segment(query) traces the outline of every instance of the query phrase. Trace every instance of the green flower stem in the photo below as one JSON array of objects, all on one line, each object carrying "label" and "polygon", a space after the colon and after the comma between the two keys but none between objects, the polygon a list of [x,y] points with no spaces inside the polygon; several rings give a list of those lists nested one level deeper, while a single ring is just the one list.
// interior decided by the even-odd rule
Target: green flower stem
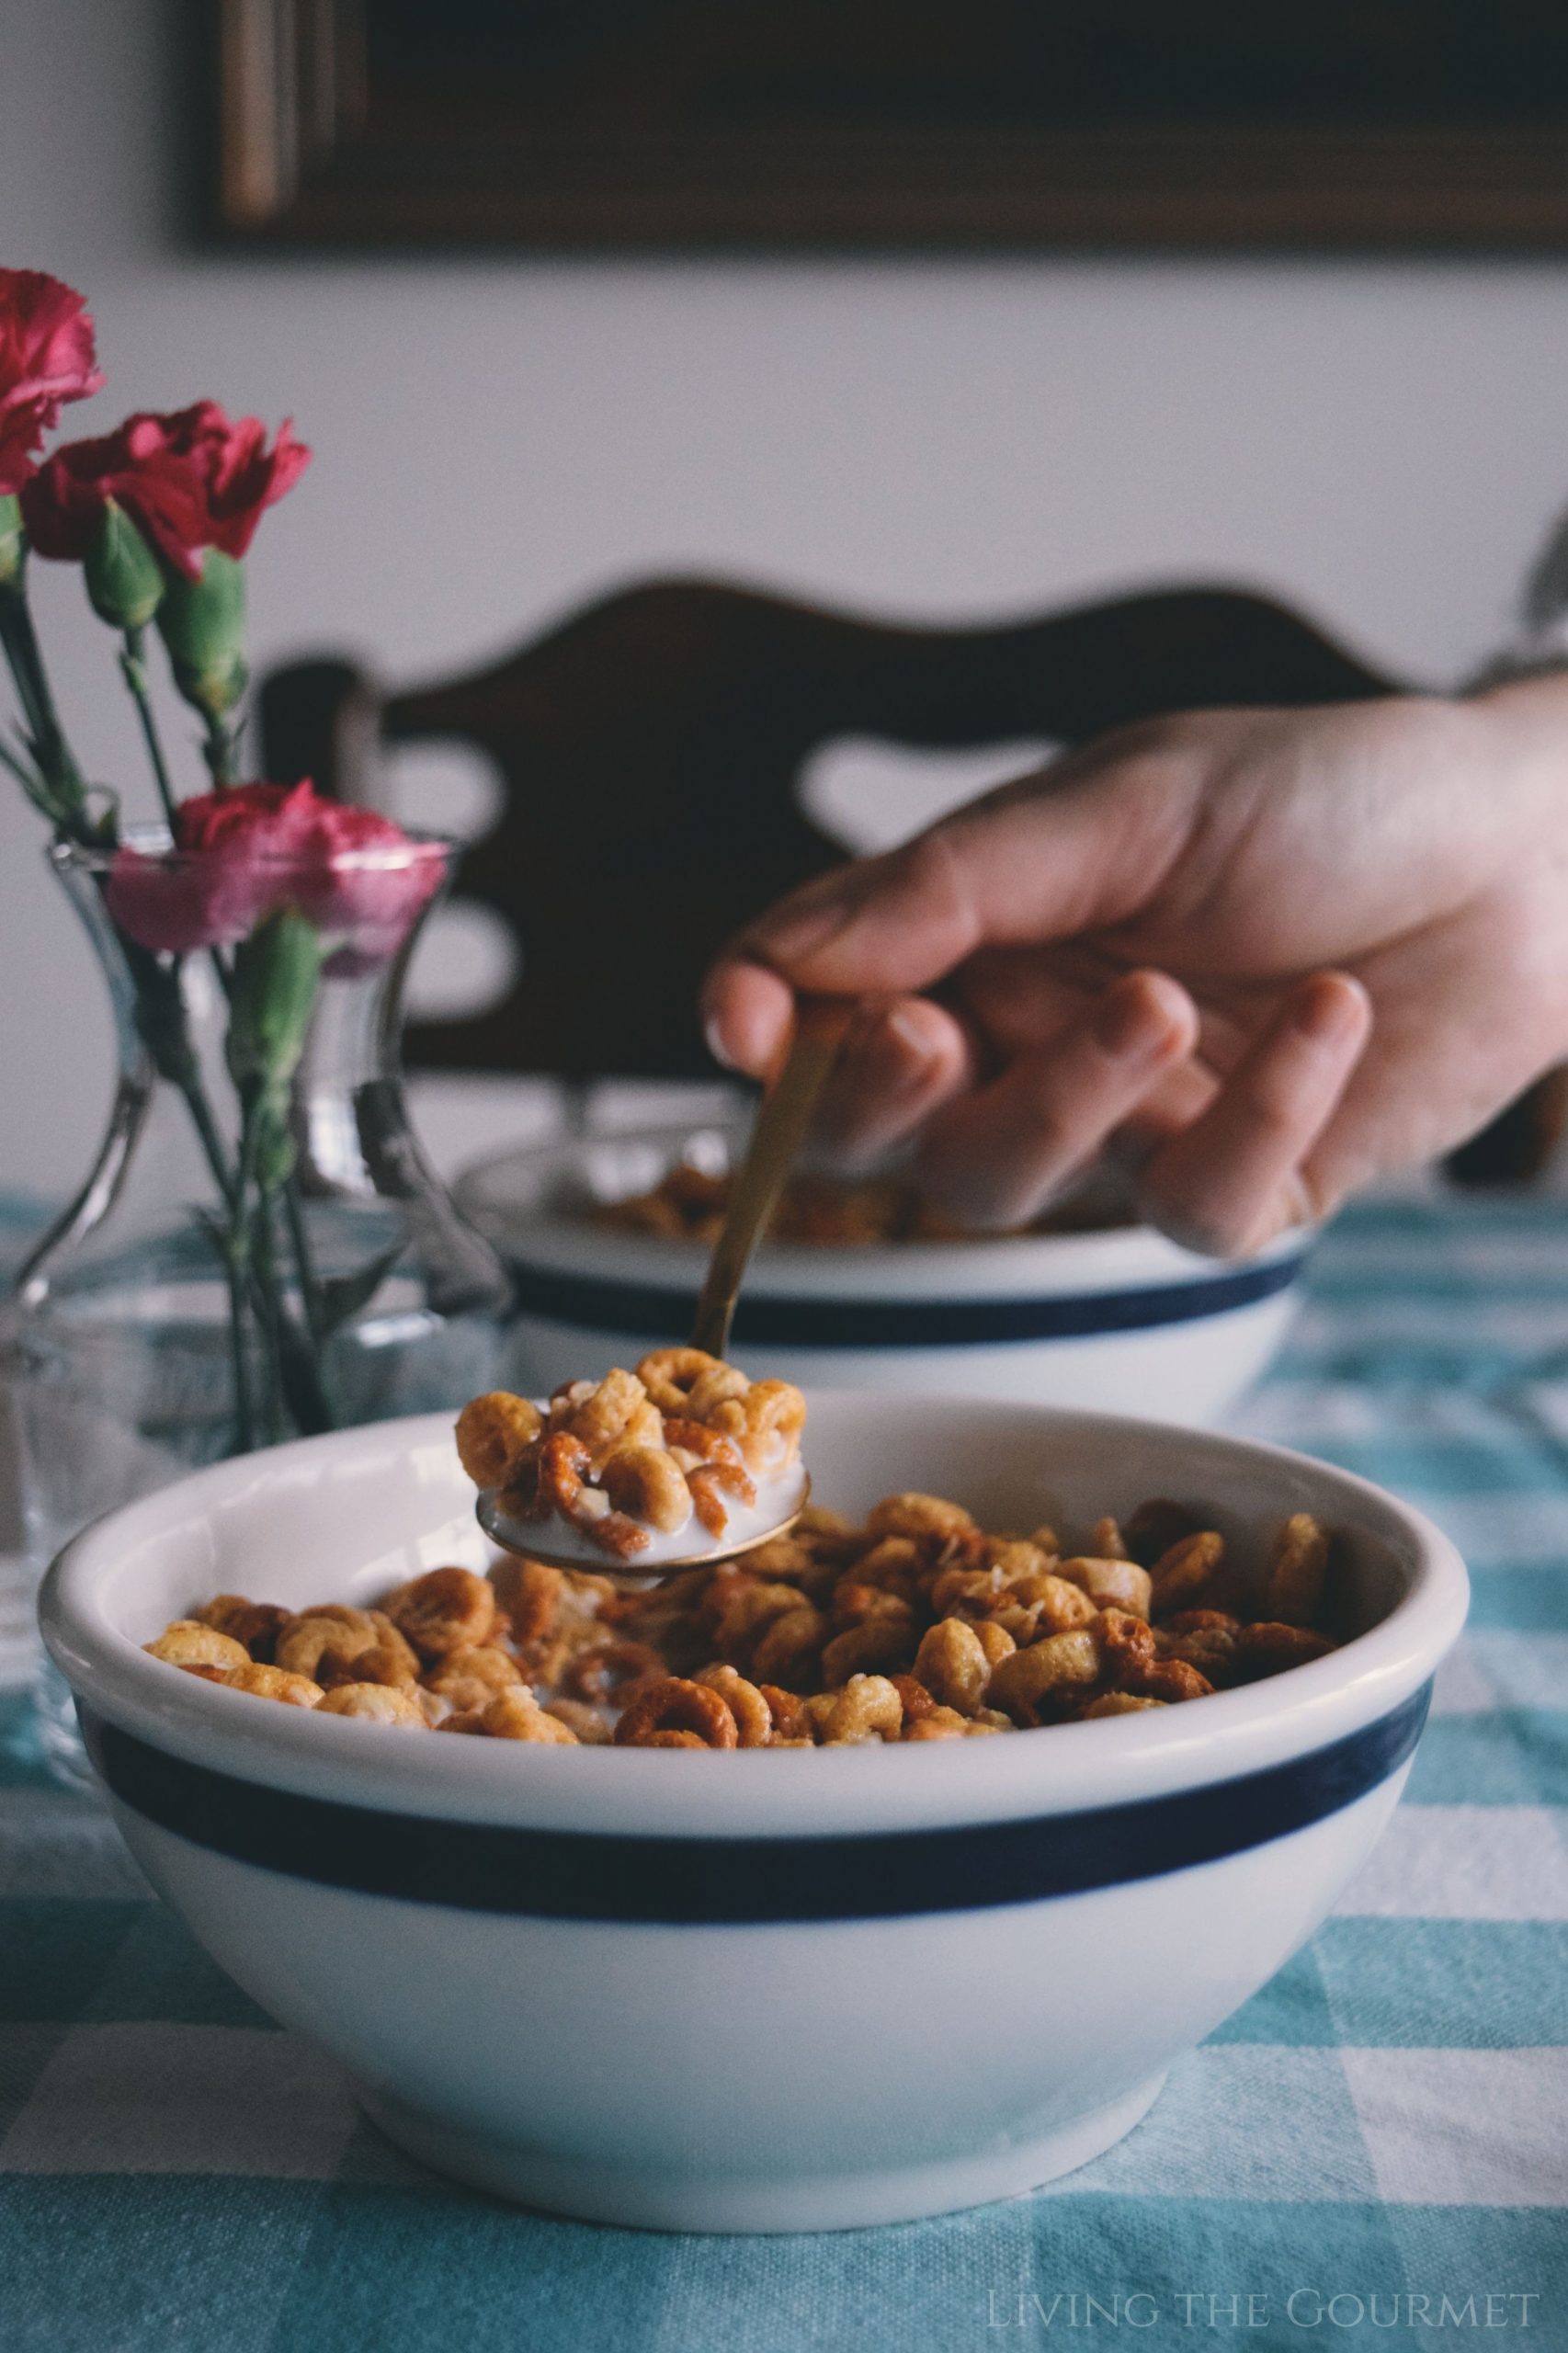
[{"label": "green flower stem", "polygon": [[238,779],[237,738],[226,720],[211,712],[207,712],[204,754],[215,788],[222,789],[234,784]]},{"label": "green flower stem", "polygon": [[256,1445],[256,1420],[245,1333],[246,1299],[243,1279],[229,1249],[223,1255],[230,1302],[230,1347],[234,1392],[236,1451],[248,1454]]},{"label": "green flower stem", "polygon": [[0,587],[0,639],[29,734],[32,751],[51,796],[53,818],[60,835],[91,847],[96,837],[85,810],[85,789],[82,775],[63,734],[32,620],[22,575]]},{"label": "green flower stem", "polygon": [[135,706],[163,811],[173,836],[176,831],[177,807],[153,710],[144,657],[145,628],[133,626],[124,631],[120,664],[121,672]]}]

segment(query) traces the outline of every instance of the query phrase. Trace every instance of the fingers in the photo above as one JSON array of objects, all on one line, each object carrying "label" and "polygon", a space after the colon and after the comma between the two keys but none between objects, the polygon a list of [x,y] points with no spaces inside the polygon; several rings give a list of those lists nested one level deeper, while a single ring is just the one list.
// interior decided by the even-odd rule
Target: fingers
[{"label": "fingers", "polygon": [[1126,976],[1107,992],[1085,1019],[1062,1032],[1049,1047],[1017,1056],[995,1081],[959,1098],[929,1121],[921,1154],[921,1180],[933,1197],[970,1224],[1009,1227],[1029,1220],[1074,1173],[1093,1158],[1161,1077],[1192,1051],[1198,1032],[1197,1012],[1183,988],[1165,974],[1142,971]]},{"label": "fingers", "polygon": [[949,1012],[926,998],[902,997],[871,1009],[854,1026],[824,1097],[815,1124],[816,1140],[835,1159],[850,1164],[875,1162],[905,1142],[939,1107],[971,1083],[972,1061],[968,1033]]},{"label": "fingers", "polygon": [[1158,1148],[1143,1167],[1141,1193],[1145,1211],[1176,1240],[1219,1256],[1241,1255],[1258,1249],[1290,1224],[1323,1212],[1330,1204],[1313,1198],[1312,1151],[1335,1112],[1370,1033],[1370,1003],[1361,984],[1344,973],[1323,972],[1295,989],[1276,1018],[1242,1057],[1204,1112]]},{"label": "fingers", "polygon": [[735,955],[718,963],[710,973],[702,990],[700,1006],[709,1050],[723,1066],[761,1079],[773,1066],[788,1033],[795,999],[788,982],[761,964]]}]

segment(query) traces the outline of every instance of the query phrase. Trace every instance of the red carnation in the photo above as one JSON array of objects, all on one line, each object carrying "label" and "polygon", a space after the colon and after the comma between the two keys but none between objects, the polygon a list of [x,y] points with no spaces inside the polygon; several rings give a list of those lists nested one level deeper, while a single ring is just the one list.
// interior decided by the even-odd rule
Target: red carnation
[{"label": "red carnation", "polygon": [[108,436],[63,445],[40,468],[27,486],[22,507],[31,544],[41,555],[67,561],[83,561],[94,543],[107,502],[111,498],[133,518],[144,537],[172,568],[192,583],[201,577],[203,550],[212,546],[238,561],[247,552],[262,513],[288,492],[310,462],[311,450],[293,438],[287,419],[268,451],[265,426],[256,417],[231,421],[217,403],[202,401],[177,414],[137,413]]},{"label": "red carnation", "polygon": [[324,799],[306,780],[291,788],[264,783],[230,788],[187,801],[177,809],[176,848],[164,857],[124,848],[116,857],[106,892],[111,919],[131,938],[153,952],[179,954],[239,941],[280,907],[290,906],[310,918],[334,943],[328,971],[363,970],[392,954],[442,881],[445,857],[439,844],[416,841],[392,821],[369,810]]},{"label": "red carnation", "polygon": [[105,380],[95,367],[95,331],[83,297],[55,278],[38,271],[0,269],[0,494],[17,494],[34,472],[33,459],[46,432],[56,426],[62,404],[97,392]]}]

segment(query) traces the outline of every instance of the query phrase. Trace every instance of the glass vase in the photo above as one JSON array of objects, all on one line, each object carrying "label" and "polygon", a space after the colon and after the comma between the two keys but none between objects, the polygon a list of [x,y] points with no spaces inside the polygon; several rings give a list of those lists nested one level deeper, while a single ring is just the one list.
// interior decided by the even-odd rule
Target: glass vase
[{"label": "glass vase", "polygon": [[[21,1270],[5,1329],[28,1557],[39,1574],[67,1539],[97,1516],[214,1461],[300,1436],[460,1404],[500,1380],[511,1289],[494,1252],[463,1219],[422,1154],[406,1119],[400,1063],[402,986],[419,928],[448,875],[449,846],[428,840],[293,871],[285,860],[239,873],[222,850],[174,855],[157,839],[108,853],[56,846],[50,858],[94,946],[112,1001],[118,1074],[107,1133],[87,1183]],[[41,1734],[58,1770],[80,1778],[85,1768],[62,1687],[45,1660],[40,1695]],[[223,932],[222,943],[176,953],[155,943],[190,931]]]}]

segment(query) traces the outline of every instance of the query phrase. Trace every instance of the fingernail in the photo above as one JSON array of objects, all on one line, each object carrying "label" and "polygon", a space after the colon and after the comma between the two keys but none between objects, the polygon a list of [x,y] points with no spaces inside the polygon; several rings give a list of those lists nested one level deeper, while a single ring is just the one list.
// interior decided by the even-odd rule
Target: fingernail
[{"label": "fingernail", "polygon": [[1136,994],[1113,992],[1100,1007],[1095,1017],[1094,1032],[1096,1042],[1108,1054],[1119,1057],[1144,1056],[1154,1052],[1163,1041],[1163,1031],[1151,1019],[1147,1002]]},{"label": "fingernail", "polygon": [[735,1070],[738,1066],[730,1052],[724,1040],[718,1017],[710,1017],[704,1022],[704,1038],[710,1055],[723,1069]]},{"label": "fingernail", "polygon": [[1292,1007],[1291,1025],[1301,1036],[1323,1045],[1339,1040],[1359,1025],[1361,1011],[1359,995],[1346,987],[1322,985],[1312,988]]}]

